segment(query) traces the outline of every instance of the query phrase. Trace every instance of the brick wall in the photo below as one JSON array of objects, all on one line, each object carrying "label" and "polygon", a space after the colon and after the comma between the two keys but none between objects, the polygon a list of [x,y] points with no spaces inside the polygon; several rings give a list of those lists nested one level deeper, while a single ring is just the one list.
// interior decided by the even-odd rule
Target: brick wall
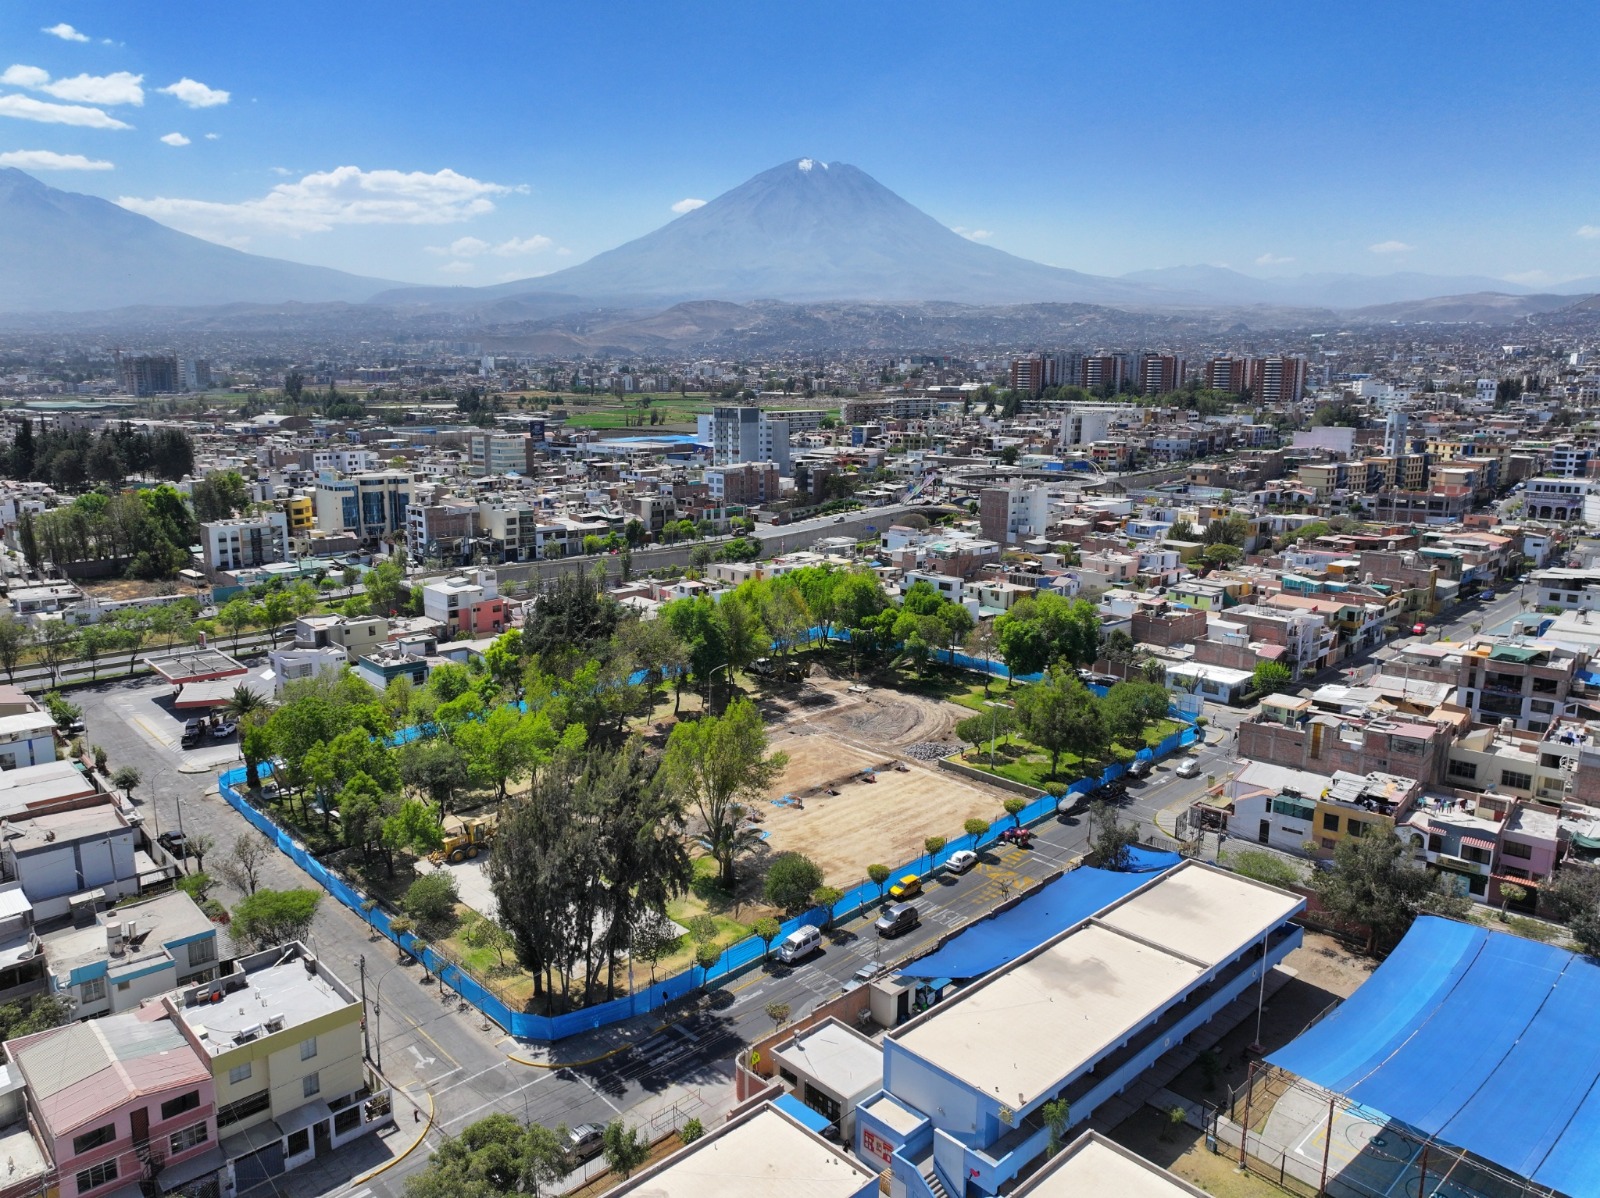
[{"label": "brick wall", "polygon": [[1179,612],[1171,611],[1159,614],[1136,611],[1131,621],[1131,635],[1137,643],[1167,646],[1202,641],[1206,636],[1207,624],[1205,613],[1200,611]]}]

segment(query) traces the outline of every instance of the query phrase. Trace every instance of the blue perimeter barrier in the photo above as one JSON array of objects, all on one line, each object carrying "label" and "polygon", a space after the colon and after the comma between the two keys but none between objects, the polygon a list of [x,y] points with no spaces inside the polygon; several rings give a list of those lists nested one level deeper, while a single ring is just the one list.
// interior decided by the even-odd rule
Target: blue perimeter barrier
[{"label": "blue perimeter barrier", "polygon": [[[768,946],[753,934],[728,948],[708,969],[694,966],[628,996],[554,1017],[514,1011],[470,975],[426,948],[421,955],[433,974],[514,1037],[551,1043],[659,1010],[709,984],[723,980],[767,958]],[[369,914],[361,909],[366,897],[318,861],[291,833],[245,799],[236,788],[245,781],[245,768],[239,767],[219,774],[219,792],[224,800],[337,900],[359,915],[385,937],[416,957],[417,936],[394,934],[388,914],[378,905]],[[926,877],[937,871],[952,854],[963,849],[979,850],[995,843],[1007,826],[1036,823],[1055,814],[1057,799],[1047,795],[1034,800],[1013,819],[1005,815],[983,833],[952,838],[938,853],[919,857],[891,871],[891,878],[911,873]],[[880,888],[870,881],[850,889],[828,912],[816,907],[783,923],[777,941],[802,926],[823,926],[831,920],[847,920],[883,898]],[[1154,760],[1194,743],[1199,736],[1192,725],[1154,745],[1137,751],[1136,760]],[[1116,762],[1097,777],[1085,777],[1069,785],[1068,794],[1085,794],[1124,774],[1128,766]],[[402,744],[425,734],[418,728],[408,728],[390,741]],[[270,777],[271,765],[264,762],[259,772]],[[956,664],[965,665],[965,655],[955,654]],[[981,662],[968,667],[981,670]]]}]

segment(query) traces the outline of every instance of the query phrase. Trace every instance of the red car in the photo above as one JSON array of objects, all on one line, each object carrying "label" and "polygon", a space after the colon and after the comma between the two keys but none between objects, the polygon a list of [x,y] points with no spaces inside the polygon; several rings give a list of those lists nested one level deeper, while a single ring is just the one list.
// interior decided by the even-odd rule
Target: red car
[{"label": "red car", "polygon": [[1412,626],[1412,634],[1420,636],[1424,634],[1426,630],[1426,626],[1423,622],[1419,621]]},{"label": "red car", "polygon": [[1030,848],[1034,833],[1028,829],[1013,827],[1003,831],[997,839],[999,843],[1010,843],[1022,848]]}]

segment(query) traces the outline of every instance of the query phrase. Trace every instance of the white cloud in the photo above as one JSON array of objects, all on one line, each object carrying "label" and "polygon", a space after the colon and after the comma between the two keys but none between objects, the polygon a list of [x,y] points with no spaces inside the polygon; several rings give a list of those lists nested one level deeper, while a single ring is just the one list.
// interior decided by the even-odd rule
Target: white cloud
[{"label": "white cloud", "polygon": [[1581,238],[1588,239],[1593,239],[1600,238],[1600,225],[1591,225],[1587,224],[1580,227],[1577,231],[1576,235]]},{"label": "white cloud", "polygon": [[1550,272],[1540,269],[1534,269],[1525,271],[1512,273],[1503,276],[1509,281],[1530,286],[1538,286],[1556,281],[1554,277]]},{"label": "white cloud", "polygon": [[47,71],[31,65],[14,64],[0,74],[0,83],[38,91],[58,99],[97,105],[143,105],[143,76],[127,72],[117,72],[103,76],[81,74],[72,77],[53,80]]},{"label": "white cloud", "polygon": [[0,166],[20,168],[26,170],[89,170],[93,171],[114,169],[114,164],[108,161],[90,159],[79,154],[62,154],[46,150],[25,150],[0,153]]},{"label": "white cloud", "polygon": [[473,262],[461,259],[456,259],[440,265],[439,270],[445,273],[464,273],[471,272],[474,268]]},{"label": "white cloud", "polygon": [[170,95],[192,108],[205,108],[228,104],[232,94],[225,90],[215,89],[185,76],[174,84],[158,89],[160,93]]},{"label": "white cloud", "polygon": [[1416,247],[1398,240],[1388,240],[1368,246],[1371,253],[1383,255],[1390,255],[1411,252]]},{"label": "white cloud", "polygon": [[206,140],[218,140],[222,137],[220,134],[213,132],[209,132],[204,135]]},{"label": "white cloud", "polygon": [[686,213],[704,206],[708,202],[702,199],[688,197],[671,204],[671,211],[680,214]]},{"label": "white cloud", "polygon": [[559,247],[556,251],[557,255],[563,257],[570,256],[574,253],[569,247]]},{"label": "white cloud", "polygon": [[550,247],[553,240],[543,235],[534,235],[527,238],[512,238],[493,247],[493,253],[498,256],[509,257],[539,252]]},{"label": "white cloud", "polygon": [[126,129],[132,127],[97,108],[51,103],[16,94],[0,95],[0,115],[18,119],[91,128],[114,129]]},{"label": "white cloud", "polygon": [[270,169],[273,174],[282,177],[288,177],[292,176],[294,172],[286,168],[279,166],[275,166]]},{"label": "white cloud", "polygon": [[1296,259],[1291,256],[1280,256],[1267,251],[1254,260],[1257,265],[1267,266],[1293,263]]},{"label": "white cloud", "polygon": [[50,27],[41,28],[41,32],[58,38],[62,40],[76,42],[86,42],[90,40],[88,36],[78,31],[71,25],[63,22]]},{"label": "white cloud", "polygon": [[191,145],[191,140],[180,132],[173,132],[162,136],[158,140],[167,145],[177,147]]},{"label": "white cloud", "polygon": [[952,227],[952,231],[967,239],[980,242],[989,240],[994,235],[992,231],[983,229],[970,229],[960,226]]},{"label": "white cloud", "polygon": [[459,257],[470,257],[475,256],[489,249],[489,243],[475,237],[467,236],[455,240],[446,248],[449,254]]},{"label": "white cloud", "polygon": [[296,181],[277,184],[265,196],[231,203],[171,197],[120,197],[120,205],[190,233],[216,240],[239,231],[259,231],[292,235],[328,231],[339,226],[385,224],[452,224],[495,210],[491,197],[509,193],[512,188],[477,180],[446,168],[433,173],[386,170],[366,171],[351,165],[309,174]]}]

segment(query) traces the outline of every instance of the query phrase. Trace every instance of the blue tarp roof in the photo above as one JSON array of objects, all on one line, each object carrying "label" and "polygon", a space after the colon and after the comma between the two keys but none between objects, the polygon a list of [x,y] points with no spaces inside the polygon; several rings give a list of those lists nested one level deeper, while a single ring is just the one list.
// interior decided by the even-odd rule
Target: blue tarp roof
[{"label": "blue tarp roof", "polygon": [[826,1117],[804,1104],[791,1093],[785,1093],[772,1101],[772,1105],[794,1118],[804,1126],[819,1134],[823,1132],[830,1126],[830,1122]]},{"label": "blue tarp roof", "polygon": [[1600,1038],[1592,1034],[1593,1011],[1600,1010],[1600,967],[1564,949],[1435,917],[1420,917],[1395,951],[1350,1000],[1268,1060],[1273,1064],[1446,1143],[1470,1151],[1538,1184],[1578,1198],[1600,1198],[1594,1146],[1600,1139]]},{"label": "blue tarp roof", "polygon": [[[986,973],[1013,960],[1081,920],[1101,910],[1151,880],[1149,872],[1114,872],[1085,867],[1073,870],[1007,910],[968,927],[930,955],[910,963],[900,974],[907,977],[971,979]],[[1173,853],[1173,865],[1180,859]]]}]

